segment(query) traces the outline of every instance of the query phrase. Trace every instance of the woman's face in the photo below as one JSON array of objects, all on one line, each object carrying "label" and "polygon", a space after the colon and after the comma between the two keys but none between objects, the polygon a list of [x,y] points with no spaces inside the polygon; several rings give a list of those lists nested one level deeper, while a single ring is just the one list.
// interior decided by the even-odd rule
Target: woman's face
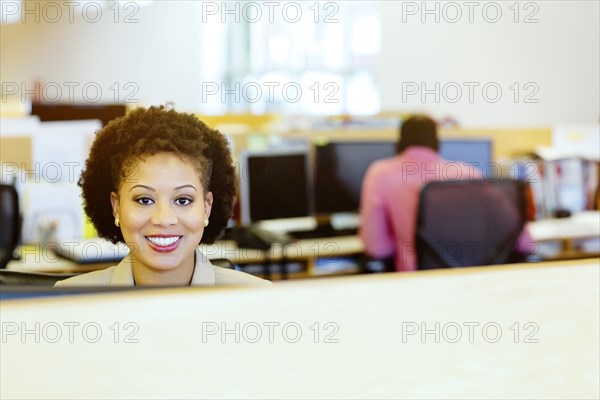
[{"label": "woman's face", "polygon": [[205,221],[209,217],[213,199],[211,191],[205,195],[199,176],[192,165],[184,162],[174,154],[163,152],[145,158],[131,169],[132,173],[123,178],[118,193],[111,193],[111,200],[114,216],[119,219],[122,234],[131,251],[131,259],[139,268],[156,272],[165,272],[179,268],[194,268],[194,252],[203,235]]}]

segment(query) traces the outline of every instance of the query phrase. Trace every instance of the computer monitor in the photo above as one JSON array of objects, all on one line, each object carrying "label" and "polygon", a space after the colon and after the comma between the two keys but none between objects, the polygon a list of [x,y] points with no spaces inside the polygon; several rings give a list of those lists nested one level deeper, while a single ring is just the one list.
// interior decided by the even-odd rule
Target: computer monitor
[{"label": "computer monitor", "polygon": [[259,221],[310,216],[312,212],[311,199],[311,183],[309,171],[309,152],[307,148],[293,149],[242,152],[240,156],[240,211],[242,224],[247,225]]},{"label": "computer monitor", "polygon": [[466,163],[474,166],[484,172],[492,161],[492,143],[491,139],[444,139],[440,141],[440,147],[439,151],[442,158],[452,161],[456,161]]},{"label": "computer monitor", "polygon": [[33,103],[32,106],[31,114],[39,117],[41,121],[53,121],[76,120],[96,119],[101,121],[103,126],[112,120],[126,114],[126,104],[55,104]]},{"label": "computer monitor", "polygon": [[[360,207],[360,199],[362,183],[365,174],[369,166],[375,161],[394,156],[396,152],[396,141],[338,141],[315,146],[315,182],[314,186],[315,200],[315,213],[320,214],[326,214],[350,212],[357,212]],[[440,156],[448,160],[467,163],[473,165],[483,171],[492,160],[492,144],[490,139],[442,139],[440,143]]]},{"label": "computer monitor", "polygon": [[396,142],[388,141],[377,142],[373,141],[338,141],[316,146],[315,151],[315,213],[320,214],[326,214],[358,211],[362,182],[367,169],[374,161],[394,156],[396,152]]}]

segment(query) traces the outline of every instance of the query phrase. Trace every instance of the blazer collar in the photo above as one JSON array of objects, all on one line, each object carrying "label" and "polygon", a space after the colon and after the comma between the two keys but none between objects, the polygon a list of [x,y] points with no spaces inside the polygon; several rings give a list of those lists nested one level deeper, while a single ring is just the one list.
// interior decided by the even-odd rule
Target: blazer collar
[{"label": "blazer collar", "polygon": [[110,284],[112,286],[134,286],[134,282],[132,270],[131,260],[128,254],[116,267],[113,273]]},{"label": "blazer collar", "polygon": [[[203,253],[197,248],[195,251],[195,266],[191,282],[191,286],[214,286],[216,282],[214,267]],[[112,276],[110,284],[112,286],[134,286],[134,281],[130,256],[128,255],[117,265]]]},{"label": "blazer collar", "polygon": [[215,272],[215,268],[210,262],[206,256],[197,248],[195,252],[195,267],[191,283],[192,286],[214,286],[216,283]]}]

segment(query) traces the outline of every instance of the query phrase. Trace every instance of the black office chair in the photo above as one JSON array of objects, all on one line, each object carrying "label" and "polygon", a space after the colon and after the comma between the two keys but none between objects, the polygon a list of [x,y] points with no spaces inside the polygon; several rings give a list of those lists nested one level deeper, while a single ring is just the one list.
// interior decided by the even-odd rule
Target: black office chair
[{"label": "black office chair", "polygon": [[426,269],[488,265],[523,261],[514,249],[526,221],[525,182],[504,180],[437,181],[426,184],[421,191],[416,232],[416,247],[418,262],[418,269]]},{"label": "black office chair", "polygon": [[4,269],[13,256],[13,253],[19,243],[20,237],[20,226],[21,224],[19,210],[19,203],[17,191],[13,185],[0,184],[0,269]]},{"label": "black office chair", "polygon": [[0,272],[0,285],[13,285],[42,286],[53,286],[58,281],[66,279],[78,275],[74,273],[34,273],[2,269]]}]

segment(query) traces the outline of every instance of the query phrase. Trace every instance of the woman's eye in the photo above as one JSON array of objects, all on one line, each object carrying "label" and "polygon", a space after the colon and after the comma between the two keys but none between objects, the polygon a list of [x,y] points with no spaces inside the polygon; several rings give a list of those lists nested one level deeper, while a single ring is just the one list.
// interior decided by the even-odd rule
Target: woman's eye
[{"label": "woman's eye", "polygon": [[142,197],[135,200],[140,204],[144,205],[148,205],[153,204],[153,200],[147,197]]},{"label": "woman's eye", "polygon": [[192,203],[192,199],[185,197],[181,197],[176,199],[176,204],[181,205],[187,205]]}]

